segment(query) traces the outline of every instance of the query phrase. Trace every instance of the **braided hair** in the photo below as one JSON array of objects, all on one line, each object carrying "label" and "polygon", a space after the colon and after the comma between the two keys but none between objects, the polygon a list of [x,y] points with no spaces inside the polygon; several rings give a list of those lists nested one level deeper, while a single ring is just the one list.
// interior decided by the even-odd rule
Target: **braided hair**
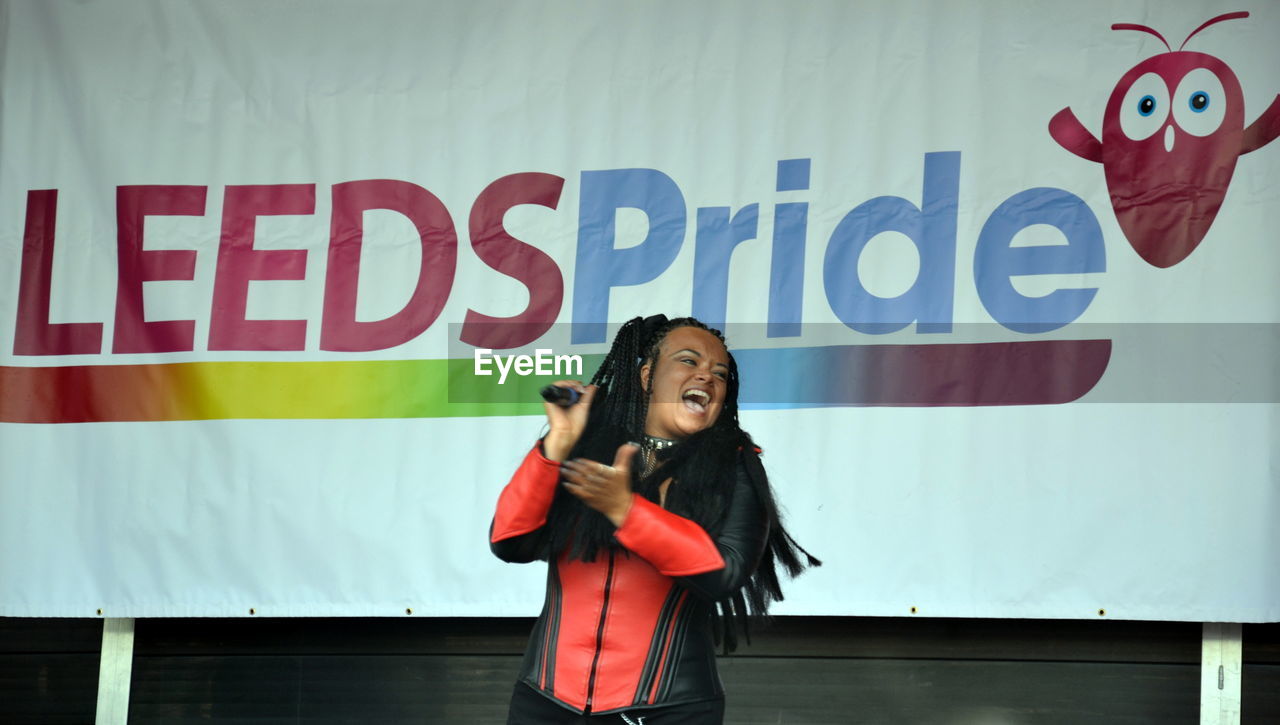
[{"label": "braided hair", "polygon": [[[631,490],[655,503],[661,500],[660,486],[666,479],[696,481],[698,485],[672,485],[664,502],[667,509],[699,524],[714,538],[722,530],[740,468],[744,470],[766,513],[769,532],[762,559],[743,589],[716,604],[715,635],[727,653],[736,647],[739,629],[749,640],[749,617],[764,618],[771,602],[783,600],[777,569],[779,563],[791,577],[821,562],[800,547],[784,529],[766,475],[751,437],[739,426],[738,407],[739,378],[735,360],[731,354],[724,403],[714,424],[655,454],[659,464],[647,473],[634,466]],[[658,362],[661,345],[669,332],[687,326],[707,331],[724,343],[723,334],[692,317],[670,319],[660,315],[633,319],[623,325],[591,382],[598,387],[583,433],[568,457],[610,462],[621,445],[643,439],[651,390],[640,375],[641,366]],[[616,529],[606,518],[560,487],[549,513],[548,559],[567,549],[569,558],[592,562],[601,551],[622,550],[613,535]]]}]

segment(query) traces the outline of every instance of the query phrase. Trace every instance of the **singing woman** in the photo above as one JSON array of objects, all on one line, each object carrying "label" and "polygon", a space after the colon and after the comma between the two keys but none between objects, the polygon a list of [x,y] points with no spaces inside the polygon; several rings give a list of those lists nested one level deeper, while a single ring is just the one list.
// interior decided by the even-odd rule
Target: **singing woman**
[{"label": "singing woman", "polygon": [[508,725],[592,722],[658,725],[723,723],[724,693],[716,666],[716,644],[731,652],[751,616],[764,615],[771,601],[782,599],[777,564],[793,576],[819,562],[800,548],[784,529],[756,445],[738,423],[738,371],[721,334],[693,318],[668,319],[660,316],[633,319],[622,327],[590,385],[564,380],[556,384],[579,393],[579,400],[568,407],[546,403],[548,433],[535,444],[499,497],[490,532],[491,549],[502,560],[521,563],[544,559],[549,563],[545,604],[530,639],[510,707]]}]

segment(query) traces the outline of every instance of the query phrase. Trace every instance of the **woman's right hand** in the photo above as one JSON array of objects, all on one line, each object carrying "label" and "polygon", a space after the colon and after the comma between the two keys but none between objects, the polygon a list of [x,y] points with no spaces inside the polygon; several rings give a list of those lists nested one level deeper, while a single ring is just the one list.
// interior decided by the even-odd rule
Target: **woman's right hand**
[{"label": "woman's right hand", "polygon": [[552,384],[561,387],[569,387],[577,390],[581,396],[578,402],[568,408],[544,401],[544,409],[548,418],[549,431],[543,440],[543,453],[548,459],[559,462],[565,460],[585,428],[587,417],[596,389],[595,385],[583,385],[580,381],[570,380],[559,380]]}]

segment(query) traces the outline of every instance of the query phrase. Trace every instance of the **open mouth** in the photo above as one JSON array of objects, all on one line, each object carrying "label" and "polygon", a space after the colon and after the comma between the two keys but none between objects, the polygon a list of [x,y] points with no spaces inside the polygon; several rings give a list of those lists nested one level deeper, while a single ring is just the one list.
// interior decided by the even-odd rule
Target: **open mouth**
[{"label": "open mouth", "polygon": [[705,414],[711,401],[711,397],[709,393],[703,390],[695,388],[691,388],[683,392],[681,398],[683,405],[692,412],[700,415]]}]

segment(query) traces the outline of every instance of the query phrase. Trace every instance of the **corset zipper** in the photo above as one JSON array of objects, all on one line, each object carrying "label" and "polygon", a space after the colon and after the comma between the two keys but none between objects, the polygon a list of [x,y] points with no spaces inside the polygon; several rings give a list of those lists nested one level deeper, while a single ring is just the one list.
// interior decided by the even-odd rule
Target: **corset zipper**
[{"label": "corset zipper", "polygon": [[595,651],[590,671],[585,711],[591,712],[597,673],[597,669],[602,649],[604,631],[610,599],[615,559],[615,552],[610,550],[608,566],[604,589],[602,606],[597,630]]}]

